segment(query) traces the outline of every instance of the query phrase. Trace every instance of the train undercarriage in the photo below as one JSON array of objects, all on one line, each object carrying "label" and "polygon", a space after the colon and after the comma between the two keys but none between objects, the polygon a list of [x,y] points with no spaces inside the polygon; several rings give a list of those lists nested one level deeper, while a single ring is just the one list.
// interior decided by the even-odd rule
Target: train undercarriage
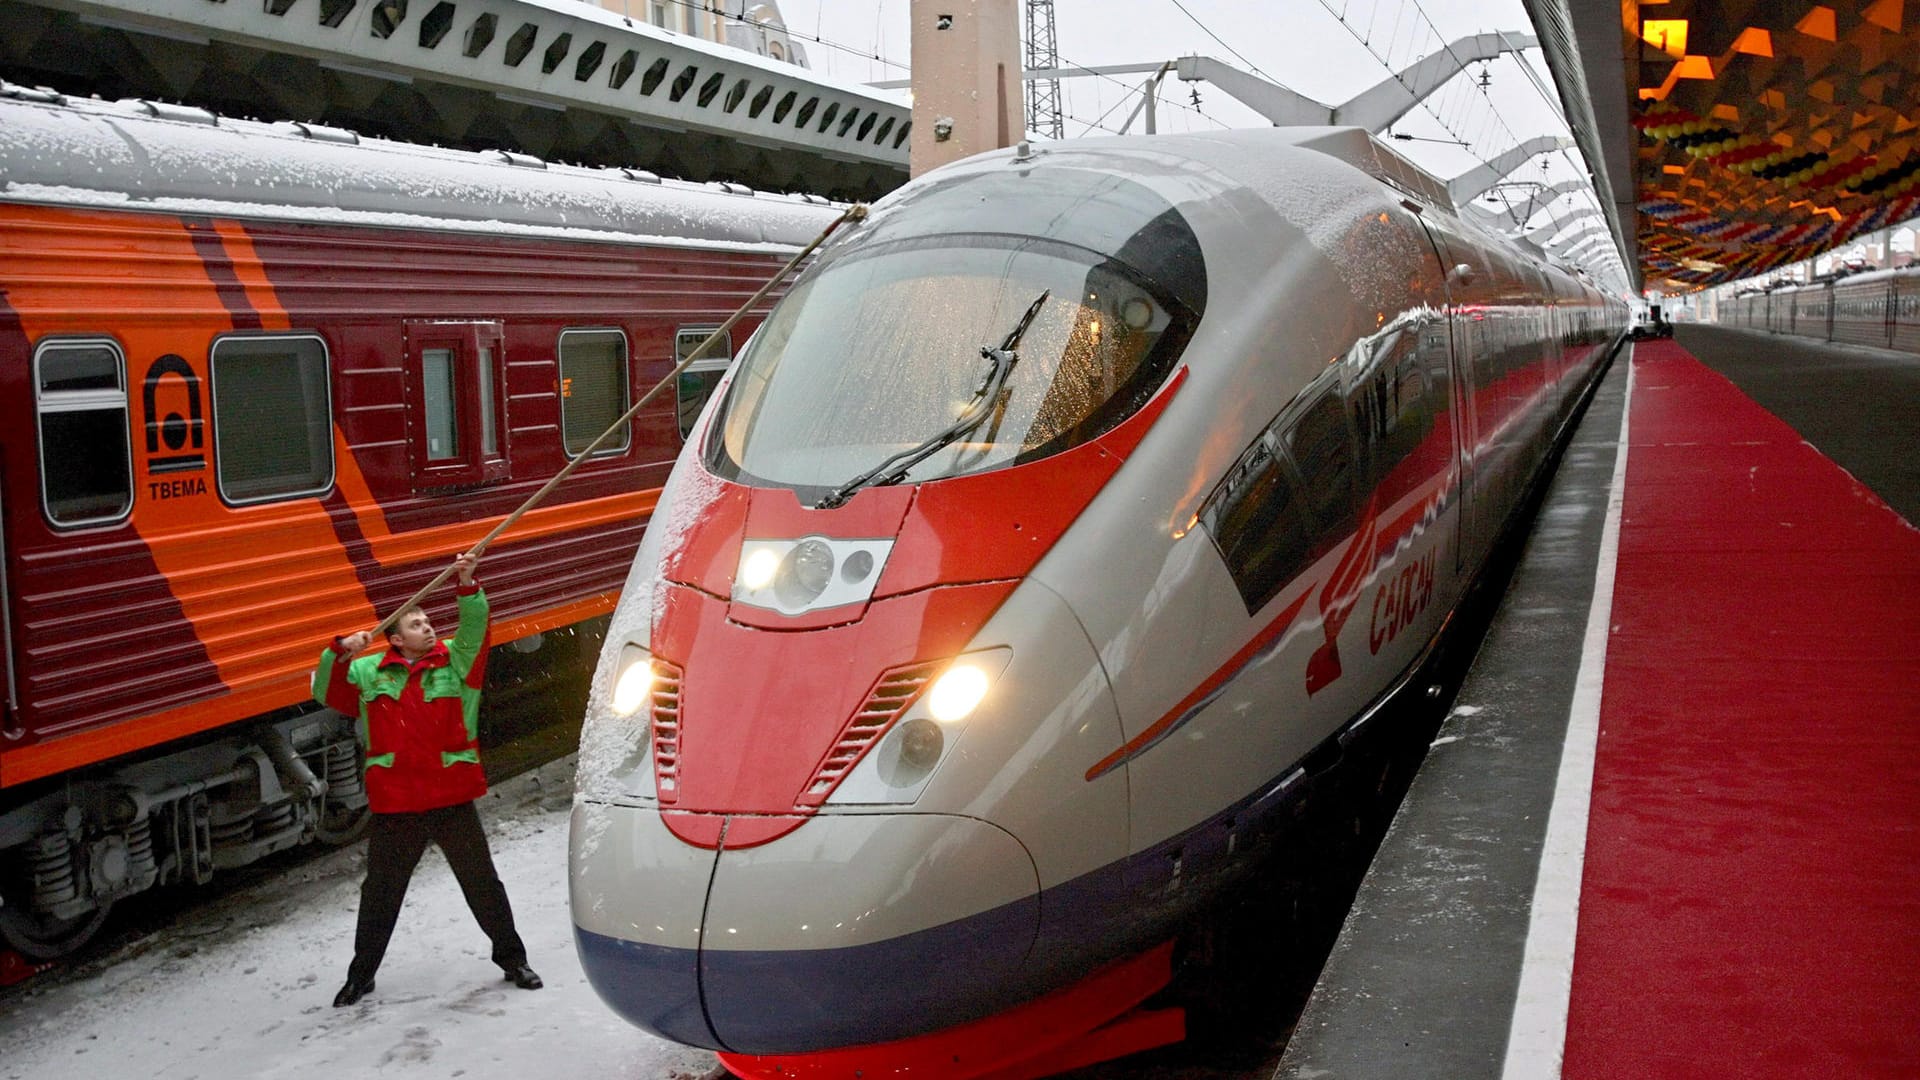
[{"label": "train undercarriage", "polygon": [[[361,837],[371,817],[353,718],[309,703],[284,709],[140,759],[121,759],[24,786],[0,797],[0,954],[10,948],[32,962],[67,957],[94,937],[114,906],[158,886],[205,885],[217,875],[302,844],[345,845]],[[606,616],[597,616],[564,628],[518,639],[495,648],[489,658],[482,736],[490,778],[496,780],[569,751],[577,742],[577,718],[584,712],[585,684],[605,633]]]},{"label": "train undercarriage", "polygon": [[216,873],[246,865],[276,852],[307,843],[344,844],[360,836],[370,818],[363,774],[350,719],[329,710],[312,709],[275,718],[154,758],[68,776],[28,792],[21,802],[0,809],[0,943],[33,960],[54,960],[82,946],[99,928],[115,903],[160,885],[206,884]]}]

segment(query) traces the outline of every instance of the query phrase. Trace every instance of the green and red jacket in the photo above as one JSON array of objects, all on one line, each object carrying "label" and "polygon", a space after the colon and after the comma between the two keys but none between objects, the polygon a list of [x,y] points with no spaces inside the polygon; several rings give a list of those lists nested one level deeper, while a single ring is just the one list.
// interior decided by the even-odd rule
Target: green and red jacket
[{"label": "green and red jacket", "polygon": [[418,812],[469,802],[488,791],[478,752],[478,710],[490,637],[487,600],[477,584],[459,589],[457,633],[411,663],[394,648],[371,653],[345,664],[338,639],[323,651],[313,682],[313,695],[321,704],[358,718],[358,739],[366,755],[366,784],[371,809],[376,813]]}]

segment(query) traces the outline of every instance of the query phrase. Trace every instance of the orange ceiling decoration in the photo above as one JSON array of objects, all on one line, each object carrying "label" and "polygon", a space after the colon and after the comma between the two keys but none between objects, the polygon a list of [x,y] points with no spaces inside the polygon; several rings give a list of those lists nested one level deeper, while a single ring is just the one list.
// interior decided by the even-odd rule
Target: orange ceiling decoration
[{"label": "orange ceiling decoration", "polygon": [[1629,92],[1637,92],[1635,178],[1642,269],[1648,287],[1682,289],[1735,280],[1818,254],[1852,238],[1920,215],[1920,19],[1908,18],[1907,0],[1674,0],[1656,4],[1624,0],[1625,36],[1640,46],[1627,61]]}]

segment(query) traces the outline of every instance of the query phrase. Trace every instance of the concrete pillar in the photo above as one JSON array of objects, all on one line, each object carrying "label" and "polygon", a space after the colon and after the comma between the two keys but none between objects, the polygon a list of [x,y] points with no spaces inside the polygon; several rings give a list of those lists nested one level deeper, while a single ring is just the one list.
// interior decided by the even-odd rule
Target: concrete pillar
[{"label": "concrete pillar", "polygon": [[980,152],[1012,145],[1024,135],[1023,72],[1020,45],[1020,10],[1018,0],[912,0],[911,59],[913,82],[912,131],[910,139],[910,174],[916,176],[932,168]]}]

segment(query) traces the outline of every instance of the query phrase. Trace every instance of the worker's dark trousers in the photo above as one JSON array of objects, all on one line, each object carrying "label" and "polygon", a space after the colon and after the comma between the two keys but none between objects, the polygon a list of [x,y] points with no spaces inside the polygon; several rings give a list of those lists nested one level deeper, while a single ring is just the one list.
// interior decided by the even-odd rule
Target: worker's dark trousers
[{"label": "worker's dark trousers", "polygon": [[421,812],[373,814],[369,832],[366,877],[363,883],[350,979],[365,982],[372,979],[384,956],[413,872],[430,840],[440,847],[456,877],[475,918],[492,942],[492,960],[508,972],[526,963],[526,950],[516,931],[507,894],[496,873],[474,802]]}]

